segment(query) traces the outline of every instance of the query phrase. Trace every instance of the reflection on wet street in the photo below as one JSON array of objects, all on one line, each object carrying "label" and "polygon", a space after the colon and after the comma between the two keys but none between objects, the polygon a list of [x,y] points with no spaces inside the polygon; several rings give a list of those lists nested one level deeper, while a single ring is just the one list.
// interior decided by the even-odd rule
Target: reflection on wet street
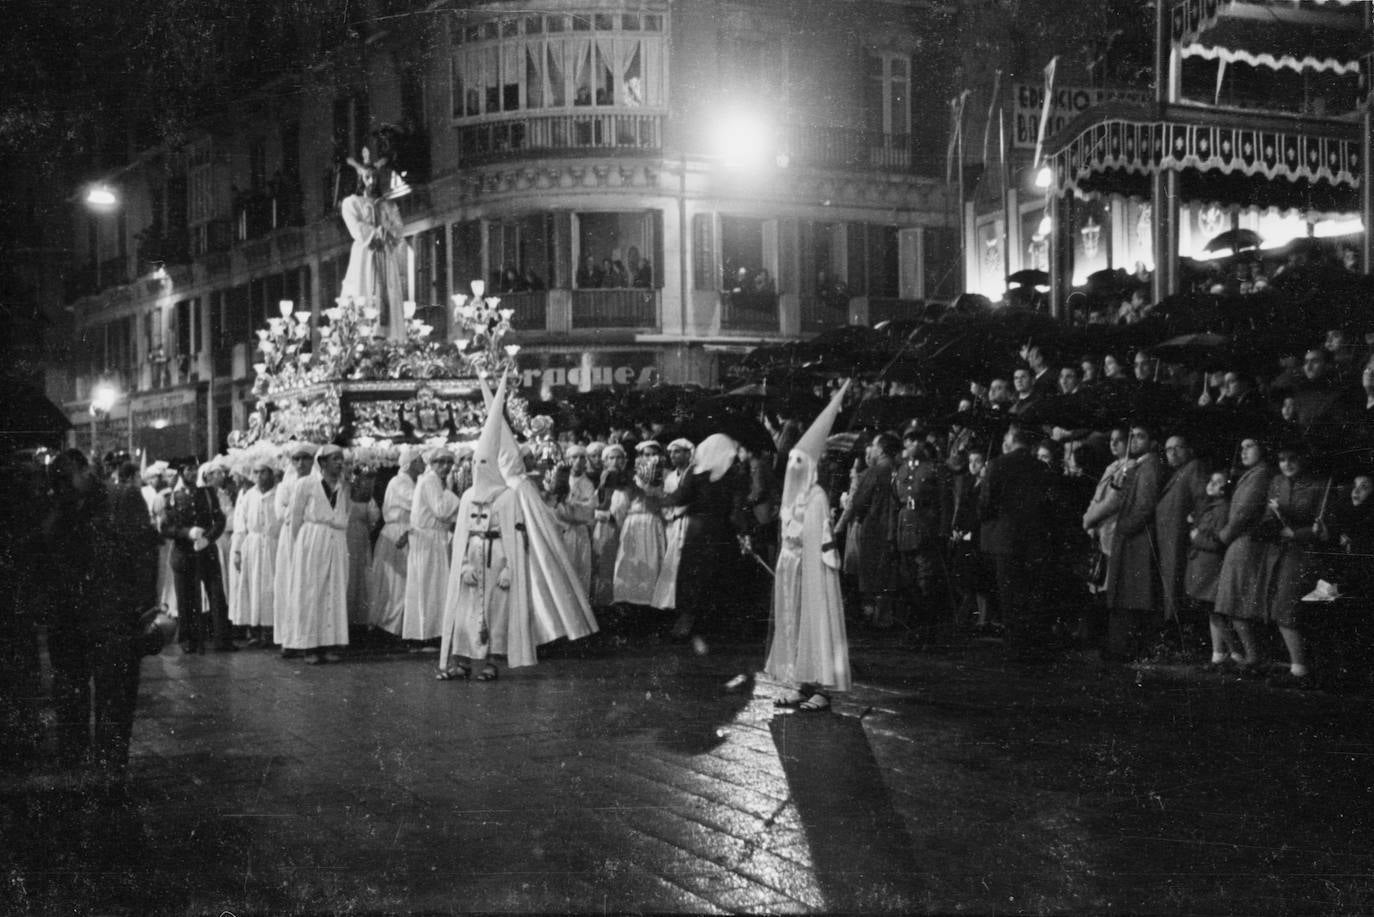
[{"label": "reflection on wet street", "polygon": [[6,907],[41,914],[72,906],[138,914],[499,911],[858,912],[1269,911],[1280,898],[1284,912],[1355,912],[1370,908],[1369,703],[1362,698],[1275,692],[1194,674],[1094,668],[1077,663],[1018,665],[985,650],[925,654],[873,646],[855,648],[857,688],[829,714],[774,714],[772,685],[753,681],[758,648],[559,648],[535,668],[509,671],[496,683],[437,682],[430,657],[379,653],[316,669],[260,650],[206,657],[162,656],[146,660],[129,787],[124,791],[51,783],[5,793]]}]

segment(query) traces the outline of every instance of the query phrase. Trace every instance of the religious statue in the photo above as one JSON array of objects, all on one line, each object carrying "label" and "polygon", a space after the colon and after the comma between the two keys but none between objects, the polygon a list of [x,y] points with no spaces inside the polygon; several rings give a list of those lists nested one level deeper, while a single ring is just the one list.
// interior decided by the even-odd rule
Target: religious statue
[{"label": "religious statue", "polygon": [[403,223],[397,204],[383,196],[381,174],[387,163],[386,156],[373,160],[365,148],[362,163],[350,157],[348,161],[358,174],[357,190],[341,202],[341,214],[354,241],[340,296],[357,299],[376,307],[386,323],[388,338],[395,341],[405,340],[406,322],[403,307],[404,246]]}]

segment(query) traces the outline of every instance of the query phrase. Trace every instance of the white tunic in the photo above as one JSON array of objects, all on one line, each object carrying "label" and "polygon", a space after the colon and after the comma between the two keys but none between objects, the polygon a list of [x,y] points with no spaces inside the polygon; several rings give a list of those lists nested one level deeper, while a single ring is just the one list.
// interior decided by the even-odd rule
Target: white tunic
[{"label": "white tunic", "polygon": [[369,622],[394,635],[401,635],[404,615],[407,551],[396,544],[402,535],[409,531],[411,507],[416,484],[415,479],[401,470],[388,484],[383,501],[382,514],[383,527],[374,546],[370,575]]},{"label": "white tunic", "polygon": [[273,627],[275,602],[274,579],[279,536],[282,526],[282,516],[277,512],[275,489],[265,493],[254,487],[241,495],[236,503],[230,555],[239,557],[239,569],[234,579],[234,596],[230,599],[231,621],[240,626]]},{"label": "white tunic", "polygon": [[365,625],[369,622],[371,585],[369,581],[372,558],[371,530],[381,515],[375,502],[370,500],[351,500],[347,541],[349,556],[349,584],[347,601],[349,623],[353,625]]},{"label": "white tunic", "polygon": [[460,498],[447,489],[434,470],[426,470],[417,481],[411,505],[409,549],[405,591],[404,612],[401,637],[411,640],[428,640],[440,637],[446,591],[448,587],[450,531],[459,510]]},{"label": "white tunic", "polygon": [[644,492],[637,487],[629,491],[617,491],[613,503],[623,497],[625,504],[615,565],[613,594],[615,602],[646,606],[652,604],[665,550],[665,536],[663,523],[654,494]]},{"label": "white tunic", "polygon": [[[686,507],[666,507],[662,510],[665,526],[665,547],[663,559],[653,593],[652,606],[661,609],[674,609],[676,602],[676,582],[686,525]],[[682,478],[682,472],[674,469],[665,476],[664,487],[665,494],[671,494],[676,490]]]},{"label": "white tunic", "polygon": [[293,605],[291,575],[295,536],[291,510],[294,492],[298,483],[301,479],[293,467],[288,467],[282,480],[274,490],[274,507],[281,522],[274,575],[274,626],[279,632],[273,635],[276,642],[281,643],[280,631],[293,627],[298,611]]},{"label": "white tunic", "polygon": [[293,547],[290,604],[295,612],[287,627],[278,629],[278,638],[285,649],[309,649],[348,644],[347,596],[349,567],[347,532],[351,502],[346,491],[336,493],[335,503],[331,505],[320,476],[314,474],[298,481],[292,500],[292,523],[298,527]]},{"label": "white tunic", "polygon": [[[225,519],[225,529],[215,543],[221,568],[223,586],[231,622],[238,623],[236,619],[235,602],[238,574],[232,562],[232,538],[234,531],[235,501],[225,489],[215,488],[214,492]],[[202,607],[209,607],[208,602]]]},{"label": "white tunic", "polygon": [[[170,564],[171,544],[170,539],[160,538],[157,565],[157,591],[158,601],[172,618],[177,616],[177,606]],[[155,530],[160,531],[166,502],[165,491],[157,491],[145,485],[142,491]]]},{"label": "white tunic", "polygon": [[564,545],[586,595],[590,595],[592,576],[592,526],[594,522],[597,503],[596,490],[590,479],[585,476],[569,478],[570,491],[568,497],[555,507],[555,513]]}]

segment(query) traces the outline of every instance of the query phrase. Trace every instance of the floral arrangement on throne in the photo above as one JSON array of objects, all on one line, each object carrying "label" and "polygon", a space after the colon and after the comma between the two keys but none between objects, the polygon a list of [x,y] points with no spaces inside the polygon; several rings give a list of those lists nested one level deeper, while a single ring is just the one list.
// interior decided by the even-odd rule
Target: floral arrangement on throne
[{"label": "floral arrangement on throne", "polygon": [[[242,448],[262,439],[277,442],[304,439],[321,443],[335,438],[342,429],[338,383],[351,381],[430,380],[489,378],[493,386],[500,377],[518,372],[519,345],[508,342],[514,310],[501,308],[499,298],[486,298],[483,281],[472,282],[473,296],[453,295],[455,340],[433,341],[433,326],[415,318],[415,303],[404,303],[404,335],[398,340],[384,337],[379,307],[372,301],[355,297],[339,297],[333,307],[322,310],[318,326],[313,325],[310,311],[296,311],[291,301],[280,302],[280,317],[269,318],[267,327],[257,332],[260,361],[255,364],[254,395],[262,405],[250,421],[249,429],[231,434],[231,445]],[[460,439],[471,427],[480,428],[480,417],[471,406],[451,406],[451,428]],[[508,400],[507,413],[515,430],[524,435],[531,434],[527,402],[517,396]],[[437,409],[433,398],[419,399],[426,387],[417,388],[416,403],[405,408],[414,415],[402,417],[417,430],[430,425],[413,423]],[[364,407],[370,429],[389,427],[381,415],[373,417]],[[324,385],[324,394],[301,391]]]}]

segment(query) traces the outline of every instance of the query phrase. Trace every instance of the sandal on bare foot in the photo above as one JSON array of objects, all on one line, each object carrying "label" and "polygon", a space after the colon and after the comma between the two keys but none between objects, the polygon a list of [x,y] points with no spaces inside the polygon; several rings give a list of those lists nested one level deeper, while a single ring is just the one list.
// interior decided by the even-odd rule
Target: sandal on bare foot
[{"label": "sandal on bare foot", "polygon": [[473,678],[477,681],[494,681],[498,679],[499,671],[494,665],[487,665]]},{"label": "sandal on bare foot", "polygon": [[454,664],[446,668],[439,669],[435,678],[440,681],[461,680],[467,680],[471,675],[471,671],[469,667],[461,664]]},{"label": "sandal on bare foot", "polygon": [[830,710],[830,700],[825,694],[817,692],[813,694],[800,704],[797,709],[802,712],[822,712]]}]

